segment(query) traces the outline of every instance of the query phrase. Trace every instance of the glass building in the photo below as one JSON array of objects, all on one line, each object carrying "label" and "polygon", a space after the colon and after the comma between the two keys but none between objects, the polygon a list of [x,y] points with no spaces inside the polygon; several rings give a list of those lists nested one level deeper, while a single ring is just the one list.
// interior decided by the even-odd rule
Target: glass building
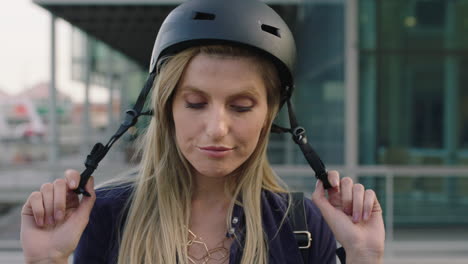
[{"label": "glass building", "polygon": [[[341,170],[341,176],[350,176],[377,191],[384,210],[387,228],[413,226],[468,227],[468,111],[468,0],[284,0],[280,1],[266,1],[284,17],[296,36],[298,51],[298,60],[296,74],[296,89],[293,100],[299,121],[307,130],[309,141],[329,168]],[[121,1],[103,1],[98,5],[88,4],[92,1],[72,1],[74,5],[64,3],[60,7],[59,1],[35,0],[39,4],[105,44],[97,44],[96,51],[99,59],[99,45],[106,45],[124,54],[119,61],[130,60],[137,77],[128,80],[128,102],[134,102],[143,84],[150,53],[145,56],[135,55],[137,48],[126,49],[122,34],[139,28],[143,32],[152,32],[150,40],[140,37],[139,42],[152,45],[157,31],[156,26],[148,27],[148,23],[158,24],[168,11],[181,1],[141,1],[131,4]],[[287,135],[273,134],[269,148],[269,158],[277,171],[294,189],[311,193],[315,182],[313,174],[299,149]],[[138,14],[135,18],[128,15],[126,27],[108,26],[118,22],[124,12]],[[98,28],[106,32],[117,30],[120,38],[100,34]],[[287,115],[284,111],[279,114],[277,122],[286,126]],[[96,69],[106,69],[103,65],[96,63]],[[130,46],[138,44],[130,39]]]},{"label": "glass building", "polygon": [[[359,129],[359,165],[377,165],[435,167],[467,166],[468,162],[468,77],[466,73],[468,69],[468,1],[422,0],[359,0],[359,7]],[[396,225],[433,225],[444,226],[468,224],[468,178],[441,169],[439,174],[424,175],[426,173],[408,175],[396,171],[394,185],[394,219]],[[378,181],[372,181],[372,185],[378,185]]]}]

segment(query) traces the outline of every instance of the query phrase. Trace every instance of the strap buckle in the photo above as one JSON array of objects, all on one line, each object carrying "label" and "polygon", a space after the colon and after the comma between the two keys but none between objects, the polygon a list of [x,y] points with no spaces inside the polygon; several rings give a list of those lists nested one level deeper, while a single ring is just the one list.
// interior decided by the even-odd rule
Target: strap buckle
[{"label": "strap buckle", "polygon": [[139,114],[136,110],[132,109],[128,109],[127,111],[126,109],[126,115],[124,121],[120,124],[127,127],[131,127],[135,125],[137,122],[139,115]]},{"label": "strap buckle", "polygon": [[305,132],[306,134],[306,129],[300,126],[296,126],[298,127],[293,128],[291,134],[292,132],[294,142],[299,145],[302,145],[307,144],[307,138]]},{"label": "strap buckle", "polygon": [[305,249],[310,248],[312,240],[312,237],[310,232],[308,231],[294,231],[294,232],[299,249]]}]

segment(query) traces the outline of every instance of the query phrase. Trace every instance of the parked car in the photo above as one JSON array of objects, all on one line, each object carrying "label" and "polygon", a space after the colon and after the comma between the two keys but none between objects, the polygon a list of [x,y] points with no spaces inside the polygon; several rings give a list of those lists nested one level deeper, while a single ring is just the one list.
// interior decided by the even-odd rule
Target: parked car
[{"label": "parked car", "polygon": [[11,140],[25,140],[32,143],[36,143],[42,141],[46,134],[46,127],[34,106],[34,104],[27,98],[17,98],[13,99],[0,101],[0,140],[6,141]]}]

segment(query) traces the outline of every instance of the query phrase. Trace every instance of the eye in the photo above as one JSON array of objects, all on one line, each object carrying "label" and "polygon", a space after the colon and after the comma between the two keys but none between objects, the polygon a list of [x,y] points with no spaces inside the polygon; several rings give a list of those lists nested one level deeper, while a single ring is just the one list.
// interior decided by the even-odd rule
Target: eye
[{"label": "eye", "polygon": [[205,103],[194,103],[186,102],[185,108],[186,106],[186,108],[197,109],[201,109],[207,104]]},{"label": "eye", "polygon": [[252,110],[252,106],[245,106],[231,105],[231,109],[232,108],[237,112],[241,112],[239,113],[251,111]]},{"label": "eye", "polygon": [[231,102],[230,106],[234,111],[242,113],[242,112],[246,112],[251,111],[255,104],[255,102],[251,99],[247,97],[241,97]]},{"label": "eye", "polygon": [[184,91],[183,96],[185,102],[185,106],[186,108],[195,109],[202,109],[207,104],[207,100],[201,95],[199,93],[193,92],[185,92]]}]

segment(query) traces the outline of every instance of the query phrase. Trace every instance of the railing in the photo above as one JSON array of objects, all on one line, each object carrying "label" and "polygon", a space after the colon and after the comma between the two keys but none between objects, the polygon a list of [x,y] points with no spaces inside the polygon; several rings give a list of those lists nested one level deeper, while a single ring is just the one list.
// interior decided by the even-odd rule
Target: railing
[{"label": "railing", "polygon": [[[405,248],[405,242],[401,242],[395,243],[394,238],[394,184],[395,176],[400,175],[407,177],[440,177],[443,175],[447,175],[468,178],[468,167],[464,166],[456,167],[450,166],[361,166],[351,170],[340,166],[332,166],[328,169],[339,171],[342,177],[348,175],[356,175],[360,177],[368,177],[383,176],[385,179],[385,208],[382,208],[385,212],[386,244],[386,255],[393,255],[395,250],[400,250]],[[464,243],[448,241],[434,245],[433,241],[420,242],[414,249],[436,250],[440,251],[453,252],[453,251],[468,252],[468,239]],[[288,183],[291,182],[291,178],[300,175],[314,175],[309,166],[278,166],[273,169]],[[315,180],[311,180],[311,185],[315,184]],[[303,190],[306,192],[311,192],[313,190]]]},{"label": "railing", "polygon": [[[348,175],[358,175],[360,178],[380,176],[385,178],[385,205],[384,209],[385,215],[386,241],[386,255],[392,255],[395,250],[405,249],[405,242],[394,243],[394,185],[395,177],[402,174],[406,177],[441,177],[441,175],[447,175],[468,178],[468,167],[419,166],[362,166],[352,170],[339,166],[331,166],[328,168],[339,171],[342,177]],[[307,193],[312,193],[315,182],[312,171],[309,166],[274,166],[274,170],[290,185],[294,185],[294,181],[299,180],[301,189]],[[468,252],[468,241],[464,243],[447,241],[436,244],[432,241],[418,243],[415,249],[432,249],[449,252],[458,251]],[[29,193],[31,188],[29,184],[16,186],[16,189],[21,197],[15,197],[15,201],[24,201]],[[0,240],[0,248],[10,249],[19,246],[19,242],[10,240],[6,241]],[[12,184],[20,182],[15,181],[5,186],[0,185],[0,193],[8,189],[12,191]],[[20,190],[23,185],[24,191]]]}]

